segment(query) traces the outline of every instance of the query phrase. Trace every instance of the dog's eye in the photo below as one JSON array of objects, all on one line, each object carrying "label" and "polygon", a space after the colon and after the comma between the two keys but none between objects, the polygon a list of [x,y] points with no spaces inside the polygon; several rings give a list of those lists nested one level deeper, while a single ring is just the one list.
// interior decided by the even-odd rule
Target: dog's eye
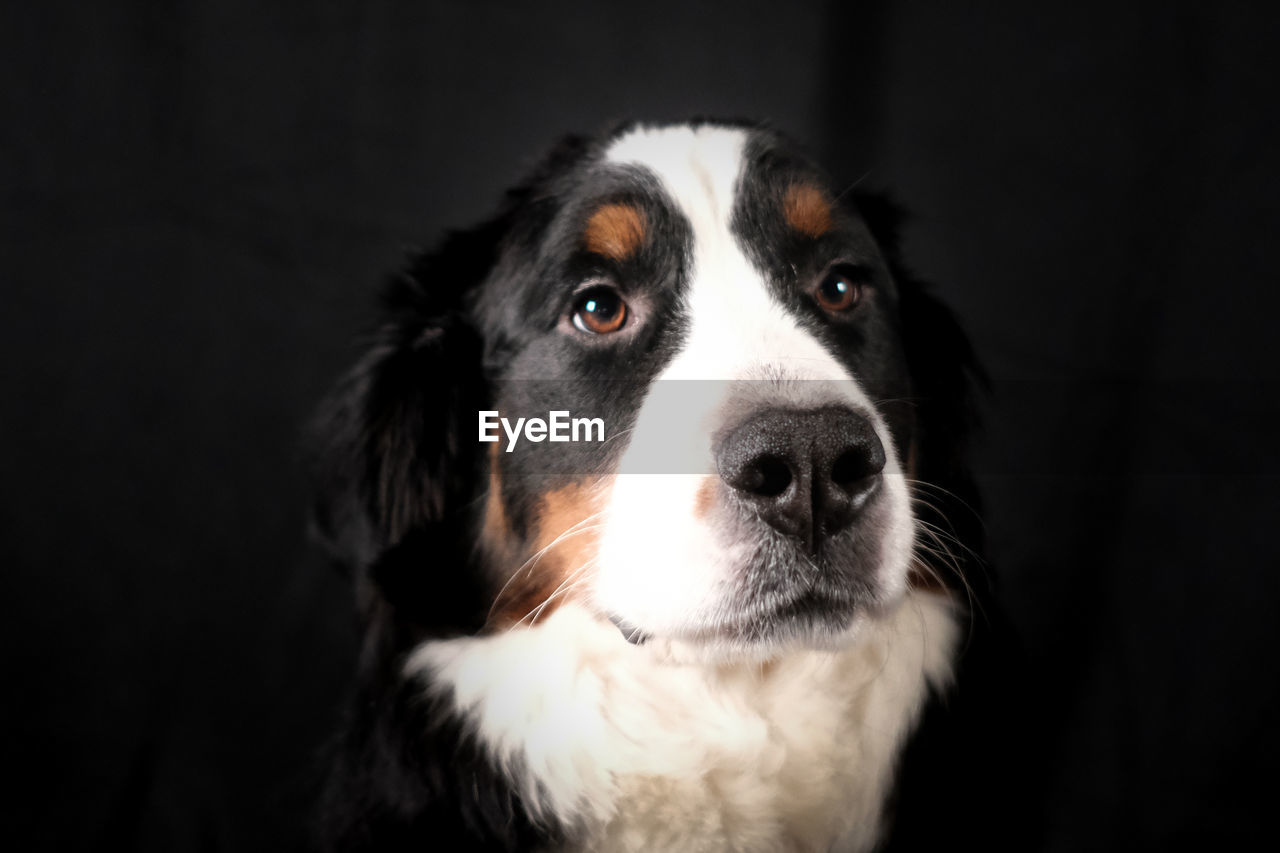
[{"label": "dog's eye", "polygon": [[596,286],[579,295],[574,304],[572,316],[573,325],[580,330],[592,334],[606,334],[618,331],[626,323],[628,315],[628,306],[617,291],[607,286]]},{"label": "dog's eye", "polygon": [[858,303],[862,290],[862,284],[857,276],[846,270],[834,269],[826,274],[813,293],[815,300],[824,310],[835,313],[847,312]]}]

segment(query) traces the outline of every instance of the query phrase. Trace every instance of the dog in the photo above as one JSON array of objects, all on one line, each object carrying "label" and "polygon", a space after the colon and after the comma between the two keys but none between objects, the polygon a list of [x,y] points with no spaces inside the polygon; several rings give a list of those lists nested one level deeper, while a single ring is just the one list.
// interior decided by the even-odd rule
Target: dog
[{"label": "dog", "polygon": [[357,687],[322,801],[321,842],[326,849],[865,851],[883,841],[902,752],[932,694],[948,689],[966,629],[970,566],[981,548],[977,522],[956,522],[977,502],[964,459],[977,365],[953,314],[900,262],[895,206],[876,196],[840,192],[793,142],[765,124],[701,121],[670,125],[625,124],[597,137],[570,137],[557,146],[484,224],[452,234],[390,281],[372,345],[337,387],[318,422],[316,534],[353,576],[364,632]]}]

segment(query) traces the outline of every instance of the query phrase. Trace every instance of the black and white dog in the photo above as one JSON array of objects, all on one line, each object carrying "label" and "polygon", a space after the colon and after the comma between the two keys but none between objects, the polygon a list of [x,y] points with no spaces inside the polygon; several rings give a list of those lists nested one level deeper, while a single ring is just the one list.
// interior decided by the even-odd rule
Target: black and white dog
[{"label": "black and white dog", "polygon": [[775,131],[749,124],[698,122],[671,126],[629,125],[597,139],[567,139],[505,203],[493,221],[455,235],[392,281],[374,346],[340,386],[324,416],[317,531],[354,574],[366,630],[358,692],[325,797],[325,844],[335,849],[867,851],[880,840],[900,754],[931,693],[950,683],[966,616],[961,568],[977,543],[949,517],[973,497],[961,459],[972,360],[951,315],[899,265],[888,204],[846,197]]}]

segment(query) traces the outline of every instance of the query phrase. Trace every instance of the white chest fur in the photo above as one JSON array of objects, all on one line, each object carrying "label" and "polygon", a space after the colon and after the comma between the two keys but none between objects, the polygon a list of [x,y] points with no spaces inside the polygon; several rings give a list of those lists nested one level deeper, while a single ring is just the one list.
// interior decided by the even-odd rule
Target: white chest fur
[{"label": "white chest fur", "polygon": [[722,666],[674,663],[661,647],[627,645],[617,630],[569,604],[539,625],[489,637],[430,642],[415,650],[406,668],[410,677],[429,671],[438,690],[452,688],[457,711],[473,722],[479,735],[534,807],[581,831],[577,846],[583,850],[683,851],[867,850],[878,838],[880,815],[900,746],[916,720],[929,691],[948,681],[957,629],[953,607],[940,596],[913,591],[888,615],[866,625],[853,646],[837,652],[797,651],[768,664]]}]

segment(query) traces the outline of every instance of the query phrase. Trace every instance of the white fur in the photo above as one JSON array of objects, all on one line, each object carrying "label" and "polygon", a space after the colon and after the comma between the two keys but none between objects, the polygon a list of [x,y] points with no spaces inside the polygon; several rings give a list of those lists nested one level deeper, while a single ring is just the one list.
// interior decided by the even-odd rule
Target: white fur
[{"label": "white fur", "polygon": [[[731,608],[732,583],[748,555],[726,545],[694,511],[699,484],[714,472],[712,438],[734,396],[743,393],[743,379],[768,388],[773,404],[840,402],[848,405],[871,420],[885,449],[884,496],[891,506],[877,581],[882,600],[891,601],[904,591],[914,535],[909,493],[886,426],[856,380],[812,334],[805,330],[772,294],[763,273],[751,263],[731,231],[730,219],[744,158],[745,132],[717,127],[637,129],[615,142],[606,155],[608,161],[647,168],[692,226],[692,276],[680,311],[691,325],[683,347],[660,374],[642,406],[608,500],[593,594],[598,607],[647,632],[665,636],[691,636],[711,626]],[[680,389],[683,380],[698,380],[692,392]],[[669,473],[655,473],[659,460]]]},{"label": "white fur", "polygon": [[911,592],[888,614],[867,624],[856,643],[841,651],[796,651],[770,664],[678,664],[666,643],[631,647],[615,629],[578,604],[569,604],[535,627],[520,627],[499,635],[425,643],[408,660],[407,675],[430,677],[438,690],[451,690],[456,711],[475,726],[481,741],[512,777],[536,810],[557,817],[576,832],[571,849],[613,851],[862,851],[874,846],[899,747],[916,720],[929,691],[948,682],[957,629],[949,601],[926,592]]}]

